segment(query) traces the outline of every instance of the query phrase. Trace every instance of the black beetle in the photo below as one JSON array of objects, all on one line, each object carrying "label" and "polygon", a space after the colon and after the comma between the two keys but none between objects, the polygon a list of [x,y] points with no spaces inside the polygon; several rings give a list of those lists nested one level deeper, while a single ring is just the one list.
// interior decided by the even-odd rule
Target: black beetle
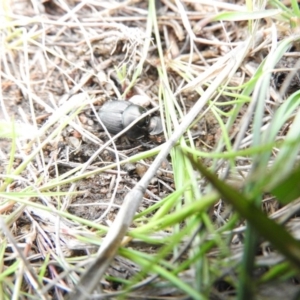
[{"label": "black beetle", "polygon": [[[147,111],[144,107],[130,103],[127,101],[116,100],[112,101],[105,102],[99,111],[99,116],[108,131],[113,134],[117,134],[129,125]],[[126,135],[132,139],[136,139],[140,138],[144,136],[148,133],[151,135],[157,135],[163,132],[161,120],[159,117],[155,116],[152,117],[146,116],[138,122],[131,128],[127,131]]]}]

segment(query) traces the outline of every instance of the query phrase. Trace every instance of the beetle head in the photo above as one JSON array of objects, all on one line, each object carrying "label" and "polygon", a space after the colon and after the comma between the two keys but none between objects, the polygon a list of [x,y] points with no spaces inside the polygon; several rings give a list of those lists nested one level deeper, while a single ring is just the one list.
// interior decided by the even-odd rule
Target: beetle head
[{"label": "beetle head", "polygon": [[[136,105],[129,105],[124,111],[122,116],[123,120],[123,124],[124,128],[126,127],[138,118],[140,118],[142,114],[146,113],[147,111],[146,109],[140,106]],[[149,116],[146,116],[133,126],[136,127],[141,127],[139,128],[147,127],[149,123]]]}]

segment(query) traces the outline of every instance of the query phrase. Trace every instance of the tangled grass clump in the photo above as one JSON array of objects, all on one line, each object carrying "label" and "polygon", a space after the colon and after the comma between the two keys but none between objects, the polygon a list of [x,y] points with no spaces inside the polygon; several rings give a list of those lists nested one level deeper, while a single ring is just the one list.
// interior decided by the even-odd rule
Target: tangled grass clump
[{"label": "tangled grass clump", "polygon": [[[105,299],[167,299],[176,297],[183,299],[296,299],[299,295],[300,244],[298,235],[299,211],[300,88],[299,39],[300,11],[296,0],[286,1],[230,1],[130,1],[121,2],[101,1],[47,1],[39,4],[26,1],[1,2],[1,15],[0,208],[0,294],[3,299]],[[128,141],[123,137],[107,135],[100,124],[97,111],[104,102],[113,99],[129,100],[138,95],[163,120],[164,136]]]}]

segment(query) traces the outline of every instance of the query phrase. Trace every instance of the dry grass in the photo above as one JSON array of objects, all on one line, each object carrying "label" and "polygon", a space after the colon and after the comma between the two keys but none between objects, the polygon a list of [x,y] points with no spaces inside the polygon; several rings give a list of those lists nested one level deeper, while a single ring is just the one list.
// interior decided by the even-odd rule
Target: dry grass
[{"label": "dry grass", "polygon": [[[297,171],[290,176],[299,160],[299,62],[300,16],[296,1],[271,1],[267,2],[243,1],[148,1],[96,1],[2,1],[0,19],[1,28],[0,195],[1,229],[0,242],[0,299],[62,299],[70,293],[73,299],[101,299],[106,297],[128,299],[246,299],[275,299],[296,297],[300,259],[277,242],[276,234],[269,234],[265,216],[259,214],[258,206],[277,223],[286,224],[291,235],[278,228],[278,238],[288,234],[287,240],[298,249],[298,230],[299,192],[283,198],[280,188],[283,178],[298,178]],[[106,101],[112,99],[130,99],[135,94],[164,120],[164,137],[144,138],[142,142],[110,137],[101,127],[96,110]],[[207,174],[197,164],[196,156],[216,176]],[[262,224],[255,226],[254,210]]]}]

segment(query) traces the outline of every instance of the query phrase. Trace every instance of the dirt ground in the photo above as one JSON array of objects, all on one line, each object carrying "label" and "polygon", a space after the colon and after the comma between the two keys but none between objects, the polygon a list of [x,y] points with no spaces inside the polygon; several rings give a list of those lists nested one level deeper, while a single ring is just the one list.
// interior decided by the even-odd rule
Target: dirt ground
[{"label": "dirt ground", "polygon": [[[42,14],[46,28],[42,28],[39,23],[25,27],[29,35],[31,30],[36,31],[40,27],[42,41],[29,43],[26,54],[17,51],[7,58],[6,67],[15,71],[15,80],[3,78],[3,102],[6,109],[1,112],[3,117],[8,116],[23,124],[34,122],[38,128],[43,126],[54,111],[71,97],[83,91],[93,97],[93,104],[97,111],[105,101],[120,99],[127,86],[139,59],[139,50],[143,44],[146,17],[142,14],[138,17],[134,16],[134,10],[147,10],[147,4],[142,1],[122,11],[122,7],[112,12],[99,9],[98,18],[92,8],[81,3],[69,3],[71,9],[78,6],[78,17],[88,23],[80,28],[72,18],[62,24],[54,21],[66,18],[66,10],[54,1],[46,1],[39,7],[33,7],[25,1],[15,2],[11,10],[16,14],[33,17],[38,9]],[[49,165],[48,173],[50,177],[64,174],[78,164],[84,164],[107,138],[92,111],[88,107],[77,117],[76,124],[97,138],[97,143],[89,137],[84,136],[72,126],[68,126],[62,131],[59,139],[47,144],[44,148],[43,159],[45,164],[49,163],[55,153],[57,164],[57,169]],[[112,188],[117,175],[110,172],[76,182],[76,191],[85,191],[82,195],[73,198],[69,210],[73,214],[92,220],[99,218],[107,208],[107,202],[111,202]],[[133,95],[139,95],[143,105],[150,107],[158,104],[158,76],[155,66],[156,55],[154,47],[137,82],[128,92],[124,101],[128,101]],[[149,187],[141,209],[166,196],[174,188],[170,163],[166,161],[166,169],[162,168],[160,172]],[[142,166],[131,165],[129,173],[125,165],[116,192],[114,202],[115,208],[110,209],[109,216],[112,220],[127,191],[131,189],[143,174],[144,170],[152,162],[146,160]],[[220,133],[215,118],[208,113],[201,121],[195,124],[193,130],[196,145],[203,145],[208,149],[212,149]],[[120,154],[127,157],[155,146],[163,142],[164,137],[157,138],[147,136],[140,140],[129,141],[124,137],[117,140],[116,145]],[[105,150],[94,160],[93,165],[99,167],[115,160],[113,150]],[[197,94],[190,92],[181,96],[187,112],[197,99]],[[181,37],[176,46],[182,55],[188,51],[187,41]],[[212,58],[218,55],[218,50],[205,45],[201,51]],[[126,77],[120,82],[116,69],[126,64]],[[179,85],[181,78],[171,73],[174,86]],[[10,149],[5,150],[5,141],[1,141],[1,150],[7,155]],[[22,74],[20,67],[27,63],[26,70],[27,74]],[[54,124],[48,131],[53,131],[58,125]],[[28,82],[21,82],[25,75]],[[66,185],[63,190],[67,191],[70,187]],[[122,20],[115,23],[114,18]],[[38,173],[40,166],[36,166]],[[103,18],[103,23],[99,22]]]}]

